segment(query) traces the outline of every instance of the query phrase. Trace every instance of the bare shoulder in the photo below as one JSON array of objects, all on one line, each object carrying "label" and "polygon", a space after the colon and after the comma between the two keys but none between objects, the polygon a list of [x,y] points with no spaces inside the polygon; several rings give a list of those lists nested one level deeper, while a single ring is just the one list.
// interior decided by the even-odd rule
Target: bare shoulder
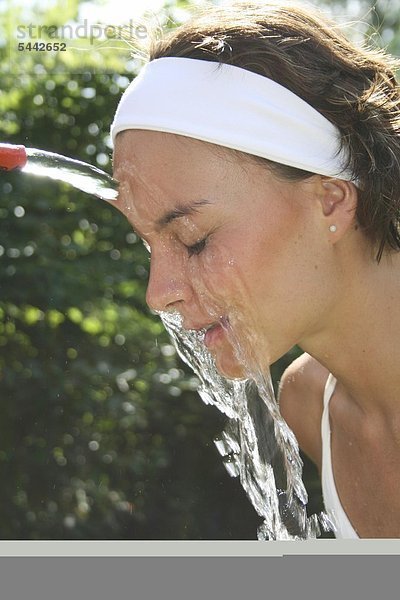
[{"label": "bare shoulder", "polygon": [[304,353],[289,365],[283,374],[280,382],[278,398],[281,414],[293,431],[301,448],[320,469],[321,457],[322,452],[320,431],[323,408],[323,398],[324,390],[329,371],[321,364],[308,354]]}]

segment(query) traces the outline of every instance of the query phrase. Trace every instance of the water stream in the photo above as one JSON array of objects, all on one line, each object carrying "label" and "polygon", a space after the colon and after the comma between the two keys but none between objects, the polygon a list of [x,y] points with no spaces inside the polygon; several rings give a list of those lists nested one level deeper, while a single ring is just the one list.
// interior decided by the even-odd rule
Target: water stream
[{"label": "water stream", "polygon": [[[219,438],[214,441],[229,474],[234,477],[238,477],[255,510],[264,520],[258,530],[258,540],[301,540],[315,538],[321,534],[321,528],[325,531],[333,530],[333,525],[325,514],[307,516],[306,507],[308,498],[302,479],[302,464],[296,439],[280,415],[274,395],[270,374],[253,373],[253,378],[241,380],[229,380],[219,374],[211,355],[203,344],[204,332],[183,329],[180,316],[175,313],[161,313],[161,318],[182,360],[190,366],[200,381],[199,395],[206,404],[212,404],[227,416],[227,425]],[[237,347],[239,354],[243,350]]]},{"label": "water stream", "polygon": [[47,177],[54,180],[64,182],[84,192],[108,201],[116,200],[118,193],[118,184],[112,177],[100,169],[90,164],[54,153],[33,148],[26,148],[14,146],[6,144],[0,144],[0,169],[4,168],[11,153],[18,149],[23,149],[23,154],[19,153],[21,160],[21,164],[15,164],[11,170],[18,169],[22,172],[32,175]]}]

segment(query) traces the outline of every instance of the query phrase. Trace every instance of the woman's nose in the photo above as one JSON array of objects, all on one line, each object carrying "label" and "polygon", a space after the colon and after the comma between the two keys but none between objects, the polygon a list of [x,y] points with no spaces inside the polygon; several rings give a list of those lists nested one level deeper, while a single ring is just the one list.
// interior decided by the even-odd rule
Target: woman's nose
[{"label": "woman's nose", "polygon": [[184,269],[180,266],[175,264],[167,257],[157,257],[152,253],[149,280],[146,295],[146,302],[151,309],[158,312],[179,309],[182,304],[190,299],[191,295],[191,288],[185,277]]}]

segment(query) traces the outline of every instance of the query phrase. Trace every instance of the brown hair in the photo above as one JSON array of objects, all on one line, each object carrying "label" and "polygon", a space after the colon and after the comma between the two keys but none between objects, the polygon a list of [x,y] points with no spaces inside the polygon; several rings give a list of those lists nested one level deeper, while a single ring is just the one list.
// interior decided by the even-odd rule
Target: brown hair
[{"label": "brown hair", "polygon": [[[400,250],[400,95],[394,72],[399,63],[382,51],[363,46],[357,47],[340,33],[338,25],[329,21],[316,10],[291,4],[276,4],[252,2],[237,2],[226,7],[211,5],[201,9],[182,25],[160,38],[154,37],[149,46],[149,60],[165,57],[187,57],[236,65],[272,79],[294,92],[331,121],[340,131],[342,145],[348,149],[349,167],[360,185],[356,216],[359,224],[373,243],[378,245],[377,261],[379,261],[385,248]],[[254,157],[259,162],[266,163],[279,175],[291,180],[299,180],[311,176],[306,172]]]}]

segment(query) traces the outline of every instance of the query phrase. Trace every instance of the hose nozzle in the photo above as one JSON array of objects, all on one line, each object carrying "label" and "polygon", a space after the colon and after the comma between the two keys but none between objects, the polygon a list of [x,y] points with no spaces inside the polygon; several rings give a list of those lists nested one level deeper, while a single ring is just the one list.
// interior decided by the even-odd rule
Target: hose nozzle
[{"label": "hose nozzle", "polygon": [[27,161],[27,156],[25,147],[22,145],[16,145],[10,144],[0,143],[0,170],[11,171],[17,169],[23,168]]}]

